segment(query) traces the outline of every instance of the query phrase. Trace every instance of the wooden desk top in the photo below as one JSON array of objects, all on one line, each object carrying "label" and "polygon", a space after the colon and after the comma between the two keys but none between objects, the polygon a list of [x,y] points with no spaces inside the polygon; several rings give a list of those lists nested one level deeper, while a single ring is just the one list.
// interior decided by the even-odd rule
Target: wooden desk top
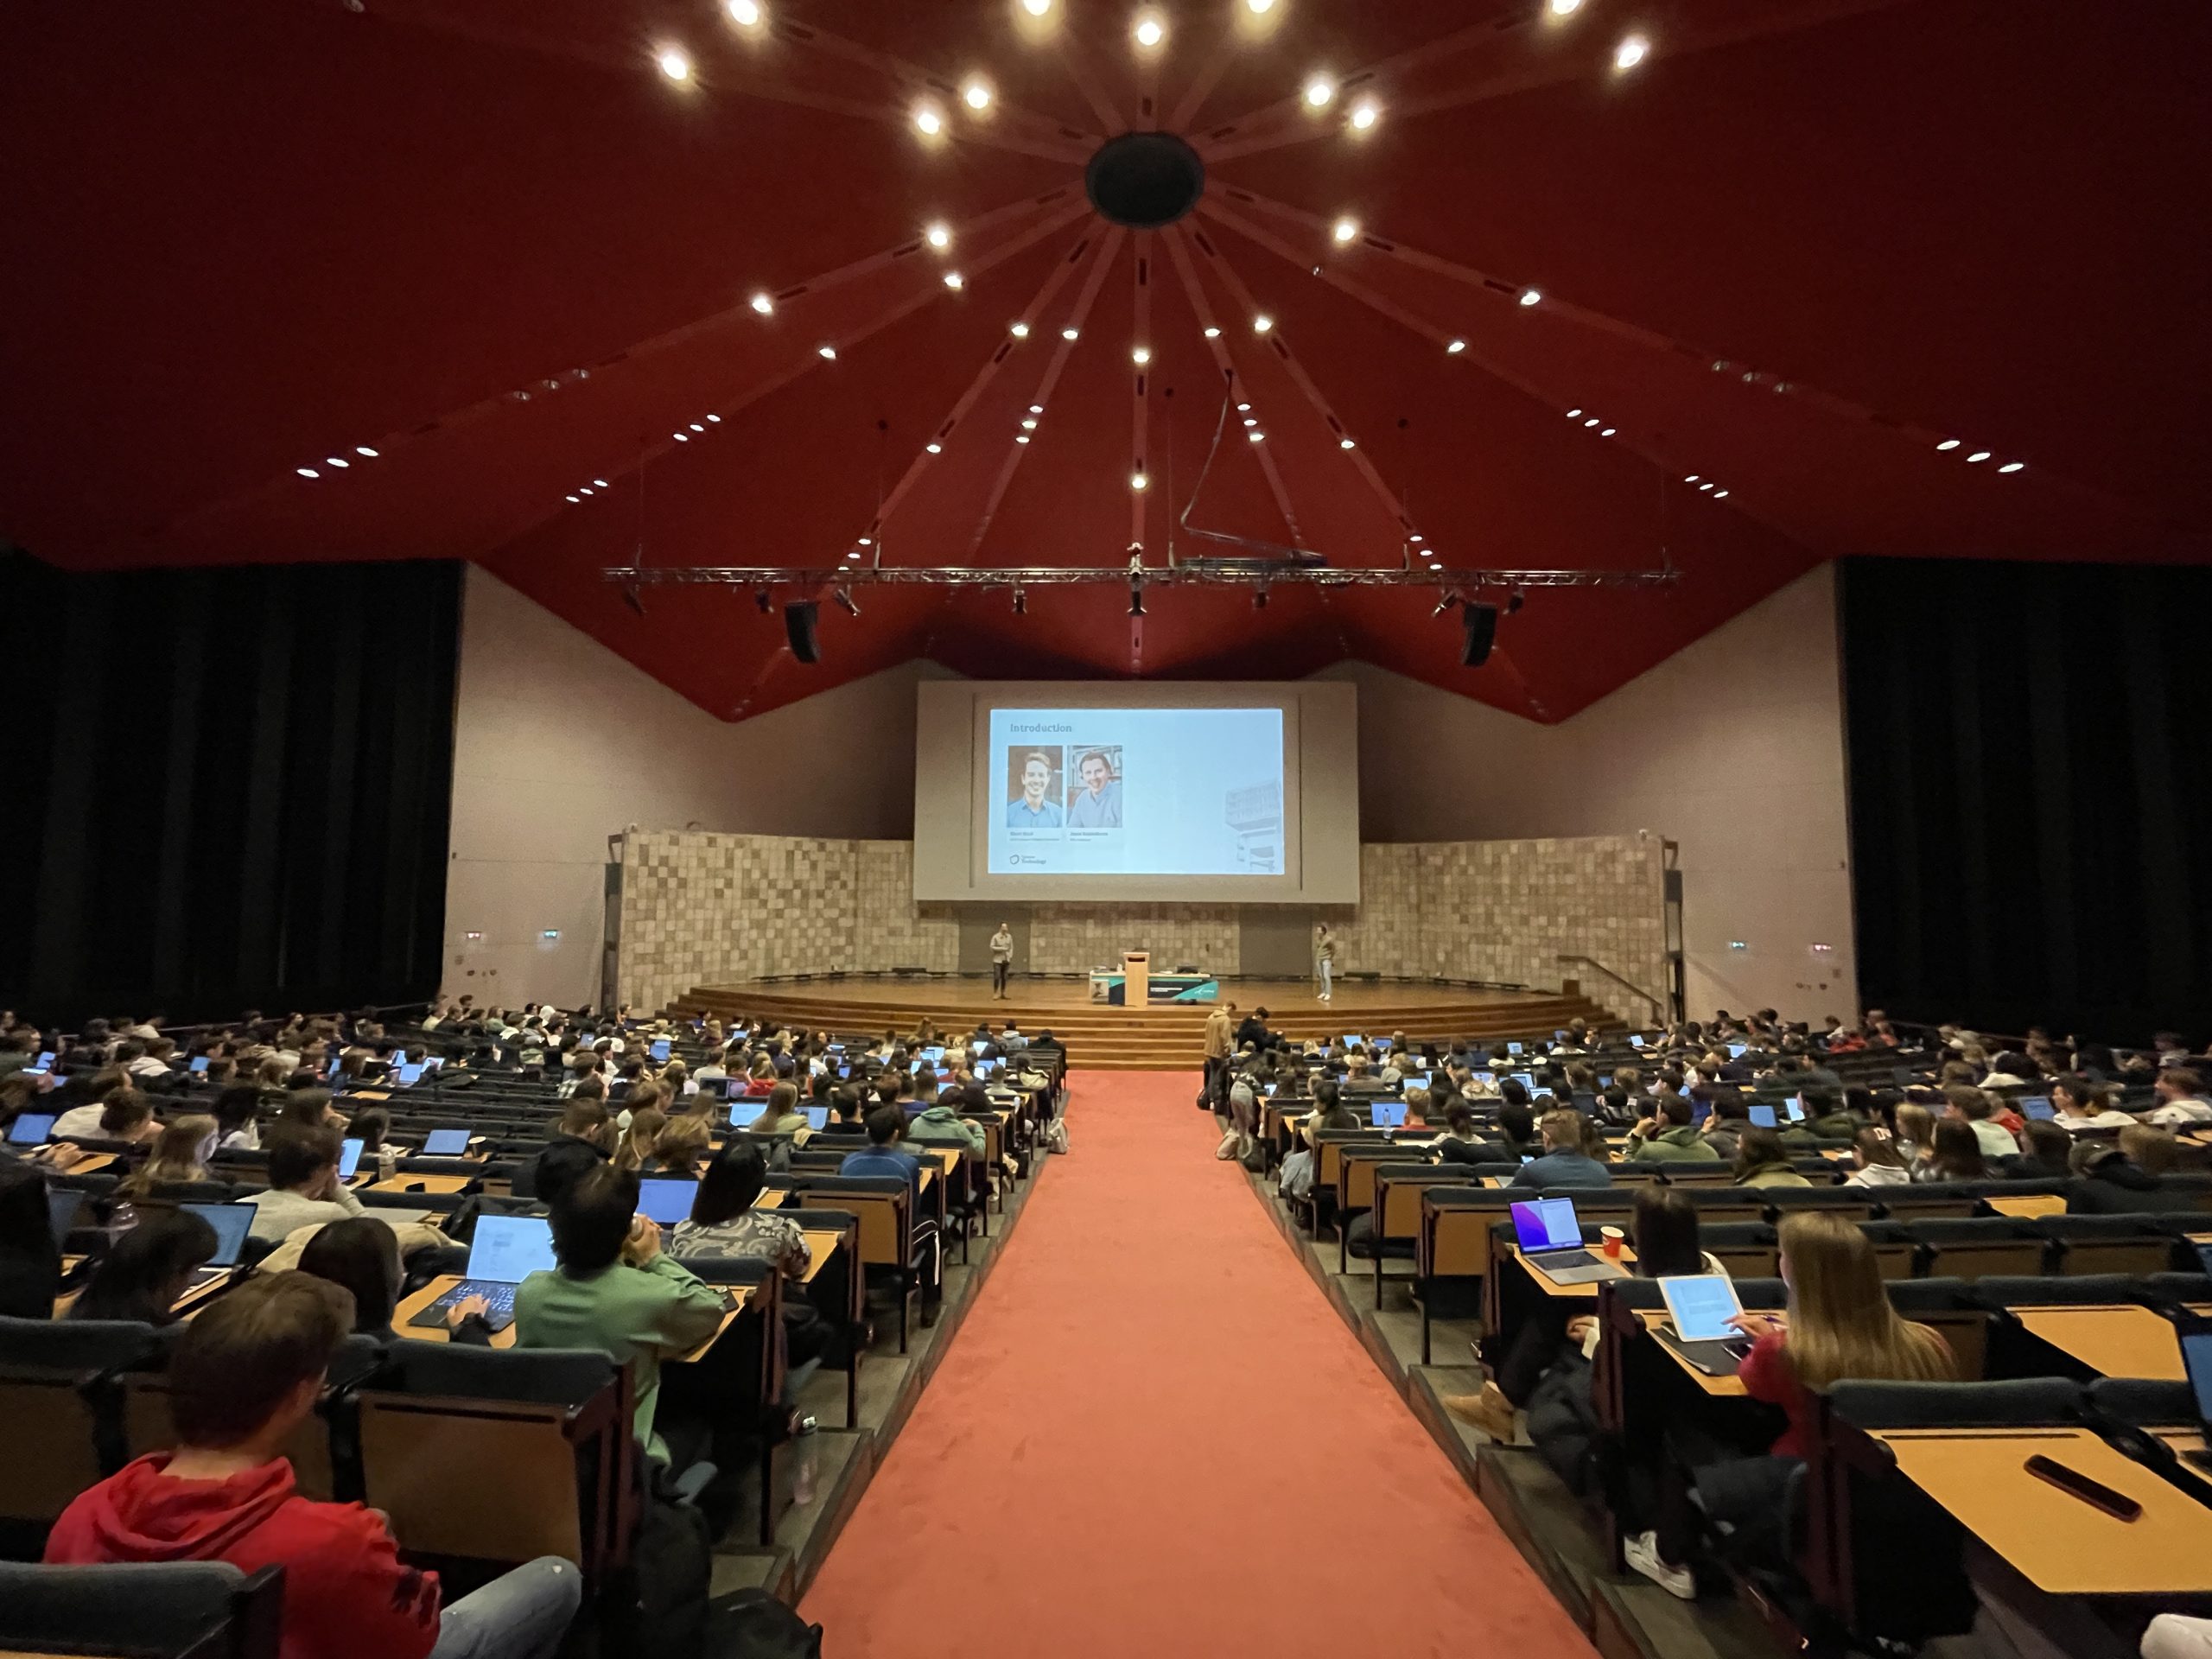
[{"label": "wooden desk top", "polygon": [[2066,1213],[2066,1199],[2063,1195],[2048,1194],[1990,1198],[1984,1200],[1999,1215],[2022,1218],[2035,1218]]},{"label": "wooden desk top", "polygon": [[[1720,1376],[1711,1376],[1691,1365],[1681,1353],[1665,1342],[1657,1342],[1657,1346],[1707,1395],[1724,1398],[1748,1398],[1747,1393],[1739,1377],[1733,1375]],[[1653,1335],[1656,1343],[1658,1331],[1671,1328],[1670,1316],[1662,1309],[1638,1310],[1638,1317],[1647,1332]]]},{"label": "wooden desk top", "polygon": [[801,1280],[802,1283],[811,1283],[843,1241],[844,1235],[839,1230],[807,1229],[804,1234],[810,1253],[810,1265]]},{"label": "wooden desk top", "polygon": [[775,1209],[782,1207],[791,1195],[791,1188],[764,1188],[757,1196],[751,1207],[758,1209]]},{"label": "wooden desk top", "polygon": [[[1895,1455],[1900,1471],[2022,1575],[2045,1592],[2060,1595],[2212,1594],[2212,1511],[2084,1430],[2064,1428],[1984,1430],[1960,1429],[1881,1430],[1872,1435]],[[2117,1520],[2025,1471],[2026,1459],[2043,1454],[2141,1503],[2143,1516],[2133,1523]]]},{"label": "wooden desk top", "polygon": [[2172,1324],[2149,1308],[2132,1305],[2012,1309],[2024,1329],[2105,1376],[2185,1381],[2177,1334]]},{"label": "wooden desk top", "polygon": [[[1597,1282],[1561,1284],[1554,1280],[1525,1255],[1516,1245],[1508,1245],[1507,1249],[1520,1262],[1536,1286],[1549,1296],[1594,1300],[1597,1294]],[[1624,1244],[1619,1262],[1624,1269],[1635,1261],[1633,1249]],[[1585,1247],[1592,1255],[1603,1259],[1601,1250],[1595,1245]]]},{"label": "wooden desk top", "polygon": [[425,1173],[410,1174],[400,1173],[389,1179],[375,1182],[364,1190],[383,1193],[416,1193],[446,1196],[459,1195],[476,1177],[473,1175]]},{"label": "wooden desk top", "polygon": [[[440,1275],[400,1302],[391,1317],[394,1332],[401,1338],[443,1343],[450,1339],[445,1326],[426,1328],[411,1326],[411,1318],[461,1281],[461,1275]],[[744,1308],[751,1293],[748,1287],[721,1287],[737,1298],[736,1304],[727,1313],[715,1332],[695,1348],[681,1355],[669,1357],[671,1363],[689,1363],[701,1358]],[[516,1325],[512,1324],[493,1335],[490,1346],[498,1349],[511,1349],[516,1342]]]}]

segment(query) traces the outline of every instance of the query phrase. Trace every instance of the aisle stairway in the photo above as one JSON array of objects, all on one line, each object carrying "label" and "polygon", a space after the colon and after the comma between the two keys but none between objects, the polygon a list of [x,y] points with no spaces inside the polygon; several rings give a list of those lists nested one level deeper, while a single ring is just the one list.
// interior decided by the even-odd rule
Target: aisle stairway
[{"label": "aisle stairway", "polygon": [[1191,1109],[1185,1076],[1076,1074],[1070,1156],[1048,1160],[1016,1234],[802,1605],[838,1659],[938,1659],[1001,1653],[1084,1659],[1254,1654],[1275,1658],[1510,1653],[1516,1659],[1587,1659],[1593,1651],[1291,1255],[1237,1166],[1213,1160],[1211,1122]]},{"label": "aisle stairway", "polygon": [[[950,1033],[970,1031],[982,1020],[998,1027],[1011,1019],[1031,1035],[1047,1029],[1068,1046],[1072,1065],[1094,1070],[1172,1070],[1199,1067],[1207,1004],[1136,1008],[1025,999],[1018,984],[1009,1001],[993,1001],[987,980],[917,980],[908,988],[895,982],[869,981],[874,999],[841,994],[836,982],[778,988],[699,988],[676,1001],[673,1014],[764,1017],[805,1028],[844,1033],[896,1030],[904,1036],[925,1016]],[[1582,996],[1534,993],[1504,1002],[1494,994],[1461,997],[1425,992],[1420,1001],[1363,1002],[1324,1014],[1317,1008],[1284,1014],[1272,1023],[1290,1036],[1403,1031],[1410,1039],[1476,1038],[1502,1039],[1549,1034],[1578,1016],[1595,1027],[1618,1027],[1619,1017]],[[896,1002],[880,1000],[887,984],[904,993]]]}]

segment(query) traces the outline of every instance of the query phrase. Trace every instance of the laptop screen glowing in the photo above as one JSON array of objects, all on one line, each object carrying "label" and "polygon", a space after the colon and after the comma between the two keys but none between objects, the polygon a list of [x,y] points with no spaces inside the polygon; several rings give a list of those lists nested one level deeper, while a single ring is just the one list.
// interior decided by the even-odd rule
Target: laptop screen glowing
[{"label": "laptop screen glowing", "polygon": [[518,1284],[534,1272],[552,1271],[556,1268],[549,1221],[541,1217],[485,1214],[478,1218],[469,1255],[467,1278]]},{"label": "laptop screen glowing", "polygon": [[1583,1241],[1572,1199],[1554,1198],[1516,1203],[1510,1206],[1520,1249],[1531,1252],[1580,1248]]}]

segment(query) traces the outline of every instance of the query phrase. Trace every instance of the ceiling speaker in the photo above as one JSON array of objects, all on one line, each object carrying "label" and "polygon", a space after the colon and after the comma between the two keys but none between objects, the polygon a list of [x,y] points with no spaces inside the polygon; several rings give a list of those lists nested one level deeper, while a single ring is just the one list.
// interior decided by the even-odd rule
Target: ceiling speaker
[{"label": "ceiling speaker", "polygon": [[1497,608],[1493,605],[1468,602],[1461,607],[1465,631],[1462,665],[1470,668],[1480,667],[1485,664],[1492,650],[1498,617]]},{"label": "ceiling speaker", "polygon": [[819,661],[818,631],[818,602],[812,601],[785,603],[784,609],[784,620],[788,642],[795,660],[803,664],[817,664]]}]

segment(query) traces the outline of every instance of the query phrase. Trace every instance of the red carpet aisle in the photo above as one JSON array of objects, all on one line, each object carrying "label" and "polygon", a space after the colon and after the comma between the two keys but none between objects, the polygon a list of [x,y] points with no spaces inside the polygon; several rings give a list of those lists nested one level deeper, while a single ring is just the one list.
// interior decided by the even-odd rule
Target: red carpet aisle
[{"label": "red carpet aisle", "polygon": [[933,1656],[1262,1654],[1274,1659],[1510,1652],[1516,1659],[1586,1659],[1591,1649],[1497,1529],[1288,1252],[1232,1166],[1214,1161],[1211,1122],[1194,1111],[1189,1073],[1091,1073],[1076,1077],[1072,1155],[1047,1170],[1010,1246],[804,1602],[805,1617],[825,1623],[830,1659],[930,1659]]}]

